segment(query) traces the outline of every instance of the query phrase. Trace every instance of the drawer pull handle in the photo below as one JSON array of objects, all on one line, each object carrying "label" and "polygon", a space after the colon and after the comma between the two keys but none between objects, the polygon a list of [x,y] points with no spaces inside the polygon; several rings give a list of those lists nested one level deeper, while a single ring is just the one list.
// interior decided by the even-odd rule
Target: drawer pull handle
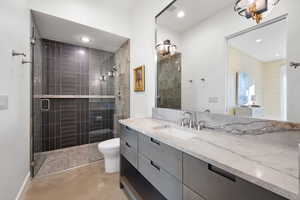
[{"label": "drawer pull handle", "polygon": [[208,169],[214,173],[219,175],[233,182],[237,181],[236,180],[235,176],[225,171],[214,166],[210,164],[208,164]]},{"label": "drawer pull handle", "polygon": [[130,148],[131,148],[131,145],[127,142],[126,141],[125,145]]},{"label": "drawer pull handle", "polygon": [[151,142],[157,145],[161,145],[159,144],[161,143],[153,138],[149,139],[151,140]]},{"label": "drawer pull handle", "polygon": [[152,161],[150,163],[156,170],[160,171],[160,167]]}]

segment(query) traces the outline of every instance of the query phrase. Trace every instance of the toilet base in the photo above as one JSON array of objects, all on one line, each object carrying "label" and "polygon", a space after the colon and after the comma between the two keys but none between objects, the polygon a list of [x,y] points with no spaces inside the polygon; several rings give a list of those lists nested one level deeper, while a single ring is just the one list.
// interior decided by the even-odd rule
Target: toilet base
[{"label": "toilet base", "polygon": [[105,165],[105,172],[108,173],[116,173],[120,171],[120,159],[118,155],[117,157],[113,158],[106,158],[104,159]]}]

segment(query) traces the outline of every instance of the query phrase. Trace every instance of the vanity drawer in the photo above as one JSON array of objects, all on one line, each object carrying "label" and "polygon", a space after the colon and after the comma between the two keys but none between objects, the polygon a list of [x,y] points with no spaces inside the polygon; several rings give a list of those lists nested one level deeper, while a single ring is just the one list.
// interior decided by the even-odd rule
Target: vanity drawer
[{"label": "vanity drawer", "polygon": [[175,177],[171,175],[167,172],[158,164],[139,154],[138,159],[139,170],[142,175],[168,200],[182,200],[182,183],[178,181]]},{"label": "vanity drawer", "polygon": [[138,160],[137,149],[136,149],[129,144],[129,143],[124,140],[121,140],[121,144],[120,151],[123,156],[136,168],[137,168]]},{"label": "vanity drawer", "polygon": [[230,177],[229,173],[227,178],[226,178],[210,171],[208,164],[198,159],[192,157],[186,154],[183,154],[183,183],[194,191],[207,199],[212,200],[235,200],[234,196],[232,192],[234,188],[235,182],[234,177]]},{"label": "vanity drawer", "polygon": [[139,137],[139,153],[143,154],[146,157],[152,160],[178,179],[182,181],[182,152],[179,151],[150,137],[140,134]]},{"label": "vanity drawer", "polygon": [[183,154],[183,183],[194,191],[202,196],[208,200],[273,200],[288,200],[260,187],[254,184],[250,183],[231,174],[227,172],[186,154]]},{"label": "vanity drawer", "polygon": [[183,200],[207,200],[205,199],[194,192],[184,185],[183,186]]},{"label": "vanity drawer", "polygon": [[137,149],[138,143],[137,145],[138,141],[138,132],[137,132],[134,130],[126,126],[122,126],[122,130],[121,139],[122,140],[126,141],[130,146],[136,149]]}]

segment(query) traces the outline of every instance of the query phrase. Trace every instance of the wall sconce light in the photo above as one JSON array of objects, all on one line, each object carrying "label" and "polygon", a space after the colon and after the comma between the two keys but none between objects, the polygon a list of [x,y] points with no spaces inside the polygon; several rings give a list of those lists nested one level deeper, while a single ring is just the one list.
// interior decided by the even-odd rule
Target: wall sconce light
[{"label": "wall sconce light", "polygon": [[165,40],[164,42],[160,43],[157,45],[156,44],[156,49],[159,55],[164,56],[170,56],[175,55],[177,48],[178,47],[174,44],[172,44],[170,40]]},{"label": "wall sconce light", "polygon": [[257,24],[259,24],[265,15],[271,11],[280,1],[281,0],[236,0],[234,7],[234,11],[238,13],[239,15],[244,17],[248,19],[250,19],[250,18],[256,21]]}]

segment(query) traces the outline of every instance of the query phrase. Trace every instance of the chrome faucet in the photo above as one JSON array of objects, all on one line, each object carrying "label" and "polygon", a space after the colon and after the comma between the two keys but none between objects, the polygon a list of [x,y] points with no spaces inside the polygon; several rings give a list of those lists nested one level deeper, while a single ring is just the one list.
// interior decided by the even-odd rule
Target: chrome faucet
[{"label": "chrome faucet", "polygon": [[[205,128],[206,128],[206,122],[202,120],[203,121],[198,121],[197,118],[197,112],[189,112],[187,111],[183,113],[183,115],[184,117],[182,118],[180,123],[181,127],[186,127],[196,129],[194,130],[200,131]],[[208,110],[204,111],[207,112],[211,112]]]},{"label": "chrome faucet", "polygon": [[188,115],[188,117],[186,117],[182,118],[181,123],[181,127],[185,127],[187,126],[189,128],[195,128],[196,126],[196,113],[186,111],[183,113],[183,117],[184,116]]},{"label": "chrome faucet", "polygon": [[198,121],[197,124],[196,129],[197,131],[201,131],[202,129],[206,128],[206,122],[204,121]]}]

